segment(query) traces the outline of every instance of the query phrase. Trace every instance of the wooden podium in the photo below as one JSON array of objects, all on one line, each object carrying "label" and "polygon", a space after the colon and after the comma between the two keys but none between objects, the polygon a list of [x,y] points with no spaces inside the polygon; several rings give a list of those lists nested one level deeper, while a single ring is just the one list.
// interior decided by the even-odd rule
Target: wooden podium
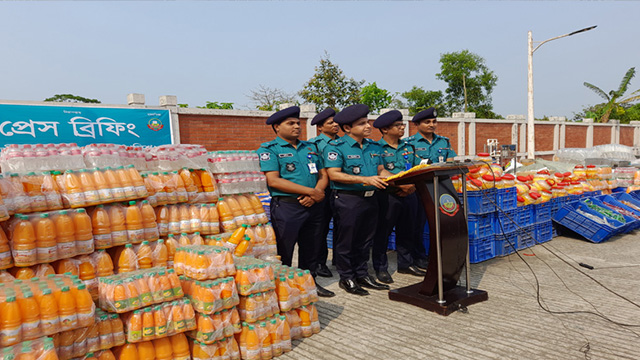
[{"label": "wooden podium", "polygon": [[[469,169],[462,163],[433,164],[427,167],[410,171],[390,181],[390,185],[414,184],[427,216],[430,232],[430,242],[429,263],[426,275],[421,283],[389,291],[389,299],[412,304],[445,316],[463,307],[489,299],[487,291],[470,288],[469,251],[466,209],[462,207],[450,178],[453,175],[462,175],[464,200],[466,204],[466,173]],[[466,268],[466,287],[457,286],[463,268]]]}]

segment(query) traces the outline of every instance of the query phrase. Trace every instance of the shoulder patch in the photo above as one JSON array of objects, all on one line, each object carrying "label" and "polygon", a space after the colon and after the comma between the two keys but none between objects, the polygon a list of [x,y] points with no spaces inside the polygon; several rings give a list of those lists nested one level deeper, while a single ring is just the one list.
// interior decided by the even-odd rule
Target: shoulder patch
[{"label": "shoulder patch", "polygon": [[262,161],[266,161],[270,160],[270,154],[269,152],[265,152],[260,154],[260,160]]},{"label": "shoulder patch", "polygon": [[334,161],[337,160],[338,156],[338,153],[333,151],[329,152],[328,151],[327,157],[330,161]]}]

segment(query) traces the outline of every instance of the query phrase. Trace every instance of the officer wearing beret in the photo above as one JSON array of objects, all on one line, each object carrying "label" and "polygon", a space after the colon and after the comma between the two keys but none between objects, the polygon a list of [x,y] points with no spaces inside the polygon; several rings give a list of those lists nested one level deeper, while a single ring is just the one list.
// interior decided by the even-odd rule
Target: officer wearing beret
[{"label": "officer wearing beret", "polygon": [[[372,252],[372,259],[374,270],[379,281],[385,283],[392,283],[393,279],[388,272],[387,250],[389,237],[395,226],[398,272],[420,276],[425,276],[425,272],[414,265],[412,254],[420,244],[422,237],[418,228],[417,217],[419,204],[414,185],[403,185],[379,195],[380,208],[380,215],[378,223],[378,230],[375,237]],[[405,132],[405,125],[402,120],[402,113],[397,110],[393,110],[379,116],[372,125],[379,129],[383,136],[378,143],[382,148],[381,158],[385,169],[394,174],[407,170],[421,161],[416,157],[413,146],[407,143],[401,139]]]},{"label": "officer wearing beret", "polygon": [[[275,140],[262,144],[258,151],[261,169],[265,174],[271,197],[271,219],[276,236],[277,248],[283,264],[291,266],[295,244],[299,245],[299,268],[308,269],[315,276],[317,268],[317,242],[322,241],[321,236],[322,214],[324,205],[325,189],[328,184],[328,178],[321,157],[314,144],[299,139],[301,130],[299,116],[301,108],[294,106],[277,112],[268,118],[266,123],[272,126],[277,136]],[[334,296],[334,293],[316,284],[319,296]]]},{"label": "officer wearing beret", "polygon": [[[437,126],[437,115],[435,107],[431,107],[418,113],[413,117],[412,121],[417,126],[418,132],[414,135],[406,139],[409,144],[413,145],[417,156],[423,160],[427,160],[431,163],[436,163],[451,160],[457,155],[452,148],[448,138],[436,134]],[[428,262],[425,256],[424,245],[420,245],[419,250],[414,253],[414,261],[421,269],[426,270]],[[426,215],[422,206],[420,206],[419,217],[420,229],[423,229],[426,222]]]},{"label": "officer wearing beret", "polygon": [[324,150],[323,155],[333,191],[334,203],[334,217],[337,221],[337,240],[334,247],[334,255],[340,279],[339,286],[351,294],[364,295],[370,294],[363,287],[379,290],[388,290],[389,286],[378,282],[368,274],[368,259],[376,229],[378,214],[378,192],[388,187],[384,179],[392,174],[382,166],[380,146],[375,142],[365,138],[371,134],[371,126],[367,118],[369,110],[368,105],[358,104],[347,107],[333,117],[346,135],[339,139],[331,141]]},{"label": "officer wearing beret", "polygon": [[[333,119],[336,111],[331,108],[326,108],[312,119],[311,124],[317,127],[318,135],[308,141],[315,144],[321,154],[329,142],[338,138],[339,125]],[[325,191],[325,197],[323,218],[322,231],[322,239],[326,239],[329,231],[329,225],[333,215],[333,206],[331,196],[331,188],[327,187]],[[317,275],[325,277],[332,277],[333,275],[326,264],[328,254],[327,241],[319,242],[318,257],[318,264]],[[335,242],[335,235],[334,236],[334,244]]]}]

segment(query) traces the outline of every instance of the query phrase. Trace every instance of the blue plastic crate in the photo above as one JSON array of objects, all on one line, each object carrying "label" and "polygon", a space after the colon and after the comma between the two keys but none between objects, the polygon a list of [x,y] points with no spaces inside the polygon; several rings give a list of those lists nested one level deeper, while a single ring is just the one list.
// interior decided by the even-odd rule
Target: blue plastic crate
[{"label": "blue plastic crate", "polygon": [[528,225],[530,226],[523,227],[516,231],[518,240],[517,239],[518,245],[518,250],[520,250],[534,246],[536,244],[535,235],[535,225]]},{"label": "blue plastic crate", "polygon": [[477,239],[469,240],[469,247],[470,263],[476,263],[481,262],[495,257],[494,246],[493,248],[494,236],[492,235]]},{"label": "blue plastic crate", "polygon": [[[598,199],[606,204],[611,204],[627,211],[632,214],[632,216],[637,219],[635,220],[640,220],[640,209],[635,209],[621,202],[617,199],[611,195],[604,195],[600,197],[598,197]],[[640,221],[639,223],[638,227],[639,225],[640,227]]]},{"label": "blue plastic crate", "polygon": [[495,234],[494,245],[494,250],[495,256],[506,256],[515,252],[515,250],[518,246],[518,240],[516,231],[511,233],[499,234]]},{"label": "blue plastic crate", "polygon": [[[605,208],[615,212],[615,213],[620,215],[624,217],[625,222],[620,230],[621,233],[629,232],[637,228],[639,224],[638,220],[633,217],[621,214],[601,201],[599,197],[593,197],[582,201],[588,201],[594,204]],[[607,217],[607,220],[612,220],[612,218]]]},{"label": "blue plastic crate", "polygon": [[518,220],[518,224],[521,226],[526,226],[531,225],[535,223],[535,220],[533,211],[533,207],[529,205],[525,206],[521,206],[517,208]]},{"label": "blue plastic crate", "polygon": [[518,217],[518,209],[515,209],[507,211],[500,211],[496,212],[493,223],[494,225],[493,229],[495,234],[502,233],[509,233],[515,231],[519,224],[520,225]]},{"label": "blue plastic crate", "polygon": [[553,220],[552,223],[552,238],[554,238],[558,236],[558,234],[557,229],[555,225],[553,225]]},{"label": "blue plastic crate", "polygon": [[614,220],[607,220],[609,225],[602,224],[577,212],[578,207],[582,211],[601,218],[603,217],[599,214],[595,213],[583,203],[576,203],[578,204],[563,206],[553,218],[554,222],[594,243],[599,243],[608,239],[618,233],[624,224]]},{"label": "blue plastic crate", "polygon": [[640,201],[640,190],[636,190],[628,193],[628,195],[629,195],[638,201]]},{"label": "blue plastic crate", "polygon": [[549,241],[553,238],[553,228],[552,221],[548,221],[543,223],[539,223],[535,225],[535,243],[543,243]]},{"label": "blue plastic crate", "polygon": [[612,193],[622,192],[626,192],[626,187],[619,187],[612,189]]},{"label": "blue plastic crate", "polygon": [[[495,193],[496,189],[486,189],[488,190],[467,191],[467,214],[474,214],[474,215],[490,213],[496,210],[494,204],[496,200]],[[461,204],[463,201],[463,193],[458,194]]]},{"label": "blue plastic crate", "polygon": [[540,223],[547,222],[551,220],[551,208],[552,206],[550,202],[544,202],[546,203],[535,204],[531,206],[533,206],[533,210],[535,223]]},{"label": "blue plastic crate", "polygon": [[494,234],[494,225],[495,213],[487,213],[478,215],[468,214],[468,233],[470,239],[474,239],[483,238]]},{"label": "blue plastic crate", "polygon": [[578,202],[580,200],[581,196],[579,195],[569,195],[565,197],[566,199],[566,204],[574,204]]},{"label": "blue plastic crate", "polygon": [[509,188],[496,189],[496,199],[497,199],[496,203],[499,209],[505,210],[505,211],[509,210],[513,210],[517,208],[517,191],[516,187],[507,187]]},{"label": "blue plastic crate", "polygon": [[552,198],[550,202],[551,206],[551,216],[552,218],[563,205],[564,203],[562,198],[560,197],[556,198]]},{"label": "blue plastic crate", "polygon": [[628,202],[632,204],[636,207],[640,208],[640,200],[636,199],[633,194],[629,193],[615,193],[611,195],[611,196],[619,201],[623,201]]}]

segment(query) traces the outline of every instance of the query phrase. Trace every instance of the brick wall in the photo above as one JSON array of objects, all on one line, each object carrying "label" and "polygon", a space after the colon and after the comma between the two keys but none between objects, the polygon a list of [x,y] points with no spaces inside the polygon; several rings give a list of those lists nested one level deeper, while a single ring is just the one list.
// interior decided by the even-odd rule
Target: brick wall
[{"label": "brick wall", "polygon": [[611,142],[611,129],[610,127],[600,126],[594,126],[594,135],[593,144],[594,146],[606,144],[610,144]]},{"label": "brick wall", "polygon": [[[476,154],[484,151],[484,147],[487,143],[487,139],[497,139],[499,144],[506,145],[512,143],[511,135],[512,127],[512,123],[476,123],[476,148],[475,150]],[[536,126],[536,132],[538,129]]]},{"label": "brick wall", "polygon": [[634,129],[631,127],[621,127],[620,130],[620,139],[619,143],[623,145],[629,146],[633,146],[634,134]]},{"label": "brick wall", "polygon": [[554,135],[554,129],[555,125],[548,124],[541,125],[537,124],[535,127],[535,151],[553,151]]},{"label": "brick wall", "polygon": [[571,125],[566,125],[565,132],[565,148],[584,148],[586,145],[587,126]]}]

